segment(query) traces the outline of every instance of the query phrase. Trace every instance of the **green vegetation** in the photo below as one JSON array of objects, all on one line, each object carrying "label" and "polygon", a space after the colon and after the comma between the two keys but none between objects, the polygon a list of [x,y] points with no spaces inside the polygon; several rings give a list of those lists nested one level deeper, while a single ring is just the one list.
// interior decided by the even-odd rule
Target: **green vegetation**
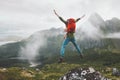
[{"label": "green vegetation", "polygon": [[[104,76],[113,80],[119,80],[120,77],[113,76],[111,75],[112,73],[112,68],[114,68],[114,67],[118,69],[120,69],[120,55],[119,50],[111,50],[111,51],[107,49],[99,49],[95,48],[97,49],[90,49],[85,51],[84,54],[84,59],[80,59],[80,58],[76,52],[76,54],[70,53],[69,52],[64,55],[67,55],[64,60],[67,62],[60,64],[58,64],[57,61],[58,56],[54,56],[51,58],[46,58],[45,65],[39,66],[35,68],[31,68],[27,66],[25,67],[23,67],[24,65],[17,67],[2,68],[1,66],[0,71],[0,80],[57,80],[62,76],[68,72],[70,70],[77,67],[92,67],[101,72]],[[22,64],[18,64],[16,65],[20,65]],[[88,52],[90,53],[87,53]]]},{"label": "green vegetation", "polygon": [[[61,64],[56,63],[52,64],[47,64],[43,67],[38,69],[39,68],[27,68],[23,69],[23,68],[16,67],[6,68],[8,69],[4,68],[0,68],[0,80],[57,80],[66,73],[70,70],[77,67],[85,67],[91,65],[89,64],[73,64],[63,63]],[[112,67],[108,67],[100,66],[98,68],[97,64],[95,64],[93,65],[95,69],[99,71],[105,76],[111,79],[115,80],[119,80],[120,77],[111,76],[112,72]]]}]

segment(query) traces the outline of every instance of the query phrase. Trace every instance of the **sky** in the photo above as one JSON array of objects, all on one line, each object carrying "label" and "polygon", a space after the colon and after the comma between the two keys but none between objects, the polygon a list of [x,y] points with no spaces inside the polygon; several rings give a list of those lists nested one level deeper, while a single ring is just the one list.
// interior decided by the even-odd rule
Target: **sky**
[{"label": "sky", "polygon": [[[120,0],[68,0],[70,1],[62,0],[0,0],[0,41],[4,41],[6,38],[6,36],[8,41],[9,39],[7,38],[13,36],[13,40],[18,40],[14,37],[19,37],[18,39],[26,38],[27,37],[34,33],[34,32],[54,27],[56,28],[65,26],[64,25],[64,24],[60,22],[56,16],[54,15],[53,10],[55,9],[58,13],[61,16],[65,19],[72,17],[76,18],[80,17],[84,14],[86,15],[85,19],[82,21],[84,21],[92,14],[96,12],[105,20],[112,19],[110,18],[116,17],[120,19],[120,4],[119,6]],[[80,25],[80,23],[77,24]]]}]

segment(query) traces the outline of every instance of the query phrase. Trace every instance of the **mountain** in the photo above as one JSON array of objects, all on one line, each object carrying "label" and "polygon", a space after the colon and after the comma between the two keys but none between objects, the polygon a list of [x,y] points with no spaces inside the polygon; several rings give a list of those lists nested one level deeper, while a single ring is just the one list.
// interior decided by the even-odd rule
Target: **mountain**
[{"label": "mountain", "polygon": [[111,20],[107,20],[106,23],[106,31],[109,32],[113,33],[116,32],[120,32],[120,20],[117,18],[112,18]]},{"label": "mountain", "polygon": [[[25,62],[31,62],[31,65],[33,62],[40,61],[45,61],[43,62],[49,61],[49,58],[53,59],[51,58],[54,56],[59,56],[59,53],[61,45],[63,40],[63,36],[65,33],[63,32],[63,28],[52,28],[48,30],[45,30],[39,31],[35,33],[28,38],[20,41],[19,42],[11,43],[0,46],[0,62],[3,64],[0,64],[0,66],[8,64],[13,64],[18,62],[20,63],[25,60]],[[119,39],[117,39],[117,41],[113,38],[103,38],[99,36],[97,36],[100,35],[105,36],[110,33],[117,32],[119,32],[120,28],[120,26],[117,24],[120,24],[120,23],[119,19],[115,18],[114,18],[110,20],[105,21],[98,15],[100,14],[94,13],[96,14],[92,14],[89,18],[88,21],[91,27],[92,28],[99,29],[97,30],[101,32],[100,33],[98,32],[95,33],[99,35],[95,35],[93,33],[91,38],[91,35],[85,33],[88,33],[86,32],[85,32],[80,29],[77,30],[76,34],[75,34],[77,38],[77,42],[81,47],[84,52],[88,50],[87,49],[101,48],[102,49],[108,49],[108,47],[113,48],[119,49],[119,44],[116,43],[119,43]],[[72,46],[67,46],[66,48],[66,52],[76,51],[74,50],[76,49]],[[12,61],[11,62],[11,63],[8,62]],[[91,31],[94,32],[96,31]],[[95,36],[95,38],[93,37],[94,36]],[[70,45],[72,44],[67,44]]]},{"label": "mountain", "polygon": [[95,13],[91,15],[88,20],[92,25],[97,27],[101,28],[101,29],[105,27],[105,23],[106,23],[99,14]]}]

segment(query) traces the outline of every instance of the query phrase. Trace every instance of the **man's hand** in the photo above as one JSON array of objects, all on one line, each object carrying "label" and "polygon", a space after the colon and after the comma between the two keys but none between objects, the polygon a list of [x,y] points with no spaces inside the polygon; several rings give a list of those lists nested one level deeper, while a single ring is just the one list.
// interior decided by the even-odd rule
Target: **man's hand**
[{"label": "man's hand", "polygon": [[65,40],[67,36],[67,35],[65,33],[64,38]]},{"label": "man's hand", "polygon": [[58,17],[60,16],[57,14],[55,10],[54,11],[55,15]]},{"label": "man's hand", "polygon": [[85,18],[85,14],[80,18],[81,20],[84,16]]},{"label": "man's hand", "polygon": [[67,32],[67,28],[66,29],[65,27],[64,32]]}]

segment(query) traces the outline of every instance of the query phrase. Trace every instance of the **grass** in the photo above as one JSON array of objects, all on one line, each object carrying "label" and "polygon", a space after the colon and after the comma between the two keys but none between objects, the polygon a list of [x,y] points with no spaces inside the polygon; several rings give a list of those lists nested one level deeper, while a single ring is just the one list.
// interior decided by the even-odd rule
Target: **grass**
[{"label": "grass", "polygon": [[[74,53],[66,53],[65,56],[65,61],[67,62],[60,64],[58,64],[56,60],[57,60],[58,56],[56,57],[48,58],[49,61],[46,61],[46,64],[41,67],[34,68],[26,67],[21,67],[23,66],[17,67],[1,68],[0,69],[0,80],[57,80],[62,76],[68,72],[68,71],[77,67],[92,67],[96,70],[101,72],[104,76],[113,80],[119,80],[120,78],[120,77],[113,76],[111,75],[112,73],[112,68],[115,68],[113,67],[120,69],[120,56],[119,51],[115,50],[111,51],[105,50],[95,50],[93,51],[88,51],[84,53],[84,59],[80,59],[80,58],[77,53],[73,54]],[[90,53],[87,53],[88,52]]]}]

